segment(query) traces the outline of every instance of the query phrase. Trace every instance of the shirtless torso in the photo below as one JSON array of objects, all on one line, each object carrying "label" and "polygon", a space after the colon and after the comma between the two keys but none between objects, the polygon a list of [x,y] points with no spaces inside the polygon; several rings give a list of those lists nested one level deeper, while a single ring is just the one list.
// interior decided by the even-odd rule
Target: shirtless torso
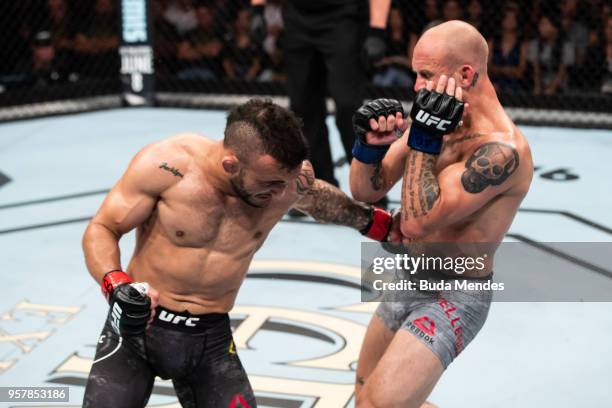
[{"label": "shirtless torso", "polygon": [[[135,250],[127,271],[138,281],[148,282],[160,292],[159,304],[175,310],[186,310],[198,314],[206,312],[226,312],[231,309],[252,257],[263,243],[272,228],[299,197],[294,186],[290,186],[283,196],[265,208],[253,208],[238,197],[224,194],[212,185],[206,173],[207,154],[214,142],[197,135],[190,135],[175,138],[165,142],[168,146],[164,154],[164,162],[175,163],[178,156],[183,176],[169,181],[173,183],[159,195],[150,214],[142,224],[138,226]],[[169,178],[168,174],[159,174],[161,178]]]},{"label": "shirtless torso", "polygon": [[[388,232],[391,222],[390,214],[351,199],[335,187],[315,178],[311,164],[306,160],[307,148],[298,120],[291,112],[268,101],[252,100],[230,111],[223,141],[213,141],[196,134],[183,134],[146,146],[133,159],[122,177],[111,190],[84,234],[83,247],[89,272],[101,285],[111,307],[98,343],[84,398],[83,407],[145,406],[155,377],[171,378],[182,406],[214,408],[238,405],[256,407],[255,397],[234,345],[228,316],[255,252],[261,247],[270,231],[288,209],[293,207],[310,215],[317,221],[349,226],[365,233],[382,231],[374,216],[384,220]],[[118,243],[121,237],[136,228],[136,245],[127,269],[122,270]]]},{"label": "shirtless torso", "polygon": [[[404,130],[408,127],[403,116],[394,111],[392,115],[369,119],[369,128],[365,135],[368,144],[391,145],[383,159],[375,166],[354,160],[351,167],[351,189],[355,198],[367,201],[379,200],[398,181],[402,180],[401,221],[391,238],[413,248],[431,248],[431,243],[445,243],[438,253],[425,255],[462,255],[464,248],[486,246],[488,255],[484,269],[472,269],[450,278],[467,278],[482,281],[491,279],[495,250],[509,229],[521,202],[527,193],[533,176],[533,163],[529,146],[524,136],[505,112],[487,75],[487,44],[481,34],[465,22],[449,21],[426,31],[418,42],[413,55],[412,67],[416,74],[415,91],[422,95],[447,94],[455,101],[465,101],[464,123],[442,137],[424,125],[412,124],[397,141],[394,136],[396,129]],[[360,354],[356,386],[358,408],[390,406],[430,407],[425,400],[444,371],[481,329],[487,317],[492,297],[489,290],[464,291],[459,290],[431,291],[400,302],[381,302],[368,328]],[[419,114],[441,106],[443,102],[429,106],[415,102]],[[441,149],[433,149],[421,140],[427,140]],[[448,124],[456,118],[447,115]]]}]

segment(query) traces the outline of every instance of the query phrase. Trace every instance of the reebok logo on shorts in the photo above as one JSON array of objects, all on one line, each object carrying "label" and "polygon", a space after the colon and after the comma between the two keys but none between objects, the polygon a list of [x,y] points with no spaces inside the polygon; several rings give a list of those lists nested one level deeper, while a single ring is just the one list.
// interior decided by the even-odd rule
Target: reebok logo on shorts
[{"label": "reebok logo on shorts", "polygon": [[435,324],[432,320],[425,316],[422,316],[407,324],[410,331],[411,331],[418,337],[424,340],[429,344],[433,345],[434,341],[433,337],[435,333]]}]

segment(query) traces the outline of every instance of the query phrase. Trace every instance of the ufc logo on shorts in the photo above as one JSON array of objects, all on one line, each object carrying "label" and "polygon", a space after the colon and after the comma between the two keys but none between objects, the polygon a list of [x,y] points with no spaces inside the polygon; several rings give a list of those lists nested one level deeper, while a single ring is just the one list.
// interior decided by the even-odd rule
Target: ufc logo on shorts
[{"label": "ufc logo on shorts", "polygon": [[115,329],[117,333],[120,333],[120,321],[122,313],[122,310],[118,303],[114,303],[113,306],[111,313],[111,326]]},{"label": "ufc logo on shorts", "polygon": [[426,112],[420,109],[415,118],[419,122],[424,124],[427,126],[435,125],[436,128],[442,131],[447,131],[447,126],[452,122],[447,120],[443,120]]},{"label": "ufc logo on shorts", "polygon": [[184,321],[184,325],[191,327],[196,327],[195,322],[199,321],[199,318],[188,318],[184,316],[176,315],[172,313],[167,312],[163,310],[159,315],[159,319],[166,322],[169,322],[174,324],[178,324]]}]

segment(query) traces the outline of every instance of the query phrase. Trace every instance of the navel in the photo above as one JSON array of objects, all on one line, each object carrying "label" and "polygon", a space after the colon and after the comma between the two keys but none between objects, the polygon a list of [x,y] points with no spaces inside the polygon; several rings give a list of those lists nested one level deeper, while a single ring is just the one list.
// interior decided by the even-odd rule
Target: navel
[{"label": "navel", "polygon": [[185,233],[184,232],[184,231],[179,230],[177,231],[176,232],[176,236],[179,237],[183,237]]}]

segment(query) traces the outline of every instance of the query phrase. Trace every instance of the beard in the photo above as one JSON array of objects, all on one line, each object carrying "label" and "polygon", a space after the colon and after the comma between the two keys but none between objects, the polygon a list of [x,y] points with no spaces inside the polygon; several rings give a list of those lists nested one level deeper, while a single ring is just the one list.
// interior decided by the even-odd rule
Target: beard
[{"label": "beard", "polygon": [[238,196],[244,202],[250,206],[257,208],[263,208],[267,206],[267,203],[263,203],[257,202],[255,196],[246,189],[244,185],[244,176],[241,170],[237,177],[230,179],[231,185],[234,191]]}]

